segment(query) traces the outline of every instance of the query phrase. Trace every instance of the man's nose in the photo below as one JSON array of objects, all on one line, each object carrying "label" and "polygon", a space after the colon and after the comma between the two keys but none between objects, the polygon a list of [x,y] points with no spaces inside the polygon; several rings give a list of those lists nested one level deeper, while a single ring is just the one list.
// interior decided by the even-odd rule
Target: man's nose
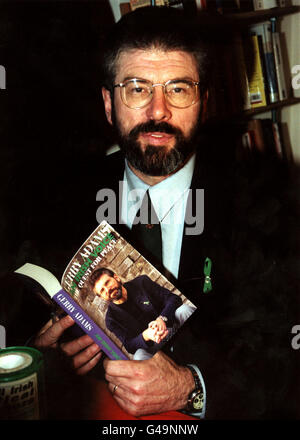
[{"label": "man's nose", "polygon": [[103,286],[103,292],[106,298],[107,297],[109,296],[109,288],[107,286]]},{"label": "man's nose", "polygon": [[169,107],[165,97],[163,87],[159,86],[153,88],[153,95],[152,99],[147,108],[146,113],[148,118],[157,121],[163,121],[168,120],[171,118],[172,114]]}]

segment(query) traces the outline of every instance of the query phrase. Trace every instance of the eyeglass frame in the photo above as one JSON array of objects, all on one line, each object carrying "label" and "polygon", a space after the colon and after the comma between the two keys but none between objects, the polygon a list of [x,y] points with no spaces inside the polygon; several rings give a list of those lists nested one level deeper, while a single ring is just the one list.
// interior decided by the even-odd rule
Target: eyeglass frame
[{"label": "eyeglass frame", "polygon": [[[148,80],[137,78],[133,78],[120,83],[113,85],[113,89],[119,87],[120,89],[120,93],[122,102],[129,108],[134,109],[141,109],[147,106],[152,101],[153,97],[153,88],[157,86],[162,86],[163,88],[165,98],[167,101],[172,107],[182,109],[190,107],[200,100],[200,92],[198,95],[198,100],[197,97],[197,93],[196,94],[196,99],[189,105],[184,107],[180,107],[176,106],[169,102],[168,97],[165,92],[165,87],[170,83],[183,82],[192,83],[194,87],[195,86],[197,87],[201,84],[200,83],[199,81],[188,80],[184,79],[179,79],[169,80],[164,83],[157,83],[153,84],[150,80]],[[147,83],[151,84],[151,95],[150,93],[151,98],[149,102],[140,107],[130,107],[123,99],[121,91],[121,88],[126,86],[127,82],[128,83],[133,81],[138,81]],[[196,87],[196,93],[197,89]]]}]

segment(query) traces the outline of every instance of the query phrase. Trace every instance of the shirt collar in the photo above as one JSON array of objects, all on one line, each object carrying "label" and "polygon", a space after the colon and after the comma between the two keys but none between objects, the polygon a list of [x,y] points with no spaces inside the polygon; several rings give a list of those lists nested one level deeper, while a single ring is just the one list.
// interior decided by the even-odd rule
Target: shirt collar
[{"label": "shirt collar", "polygon": [[159,219],[162,220],[167,213],[173,207],[177,200],[179,200],[190,187],[194,170],[196,154],[195,153],[181,169],[167,178],[153,186],[150,186],[144,182],[137,176],[133,172],[130,168],[126,159],[125,160],[125,179],[127,182],[127,186],[128,192],[137,189],[140,191],[141,197],[143,197],[148,189],[149,189],[150,198]]}]

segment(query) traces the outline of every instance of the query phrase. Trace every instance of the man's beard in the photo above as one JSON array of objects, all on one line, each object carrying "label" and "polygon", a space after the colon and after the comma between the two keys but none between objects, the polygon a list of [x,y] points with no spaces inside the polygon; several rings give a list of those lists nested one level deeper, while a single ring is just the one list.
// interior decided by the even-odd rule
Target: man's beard
[{"label": "man's beard", "polygon": [[[118,286],[118,287],[112,289],[109,294],[110,300],[114,301],[118,300],[122,298],[122,285],[119,281]],[[114,292],[114,296],[112,297],[111,298],[111,293]]]},{"label": "man's beard", "polygon": [[[198,132],[198,124],[196,124],[189,136],[185,137],[181,130],[165,122],[156,123],[152,120],[137,125],[126,135],[122,134],[118,123],[114,117],[114,124],[117,130],[119,146],[132,166],[146,175],[155,176],[163,176],[168,175],[175,171],[182,166],[196,149],[197,144],[196,140]],[[175,142],[174,147],[146,145],[144,152],[138,140],[139,133],[148,133],[151,132],[160,132],[175,135]]]}]

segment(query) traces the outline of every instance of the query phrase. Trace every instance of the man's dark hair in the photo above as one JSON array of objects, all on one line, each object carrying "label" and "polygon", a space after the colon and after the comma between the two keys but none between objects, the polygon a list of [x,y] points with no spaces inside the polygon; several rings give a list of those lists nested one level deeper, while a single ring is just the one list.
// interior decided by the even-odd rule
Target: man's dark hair
[{"label": "man's dark hair", "polygon": [[116,74],[117,63],[120,53],[127,50],[156,48],[164,50],[180,50],[189,53],[195,57],[199,74],[200,90],[203,94],[207,89],[210,70],[210,54],[204,33],[199,28],[197,20],[186,16],[183,11],[169,7],[143,7],[135,10],[123,16],[106,37],[102,54],[102,75],[103,85],[112,92]]},{"label": "man's dark hair", "polygon": [[103,267],[94,271],[91,275],[89,279],[89,283],[92,289],[94,288],[96,281],[98,281],[100,277],[104,274],[114,277],[114,272],[107,268]]}]

